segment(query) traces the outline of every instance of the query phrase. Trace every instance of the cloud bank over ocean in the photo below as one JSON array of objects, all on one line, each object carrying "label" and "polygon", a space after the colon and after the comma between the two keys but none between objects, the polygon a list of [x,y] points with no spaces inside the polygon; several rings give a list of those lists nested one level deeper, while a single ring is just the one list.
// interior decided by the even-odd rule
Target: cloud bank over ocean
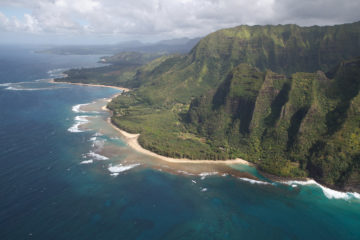
[{"label": "cloud bank over ocean", "polygon": [[175,1],[155,0],[123,1],[109,0],[36,0],[32,1],[18,0],[13,1],[3,0],[0,4],[0,32],[13,36],[24,34],[28,34],[36,36],[61,37],[63,41],[69,40],[69,34],[72,40],[80,41],[85,37],[105,41],[112,41],[121,39],[126,40],[141,38],[147,41],[183,37],[199,37],[219,29],[244,24],[254,25],[259,24],[280,24],[295,23],[301,25],[327,25],[358,21],[359,17],[360,2],[355,0],[346,0],[340,3],[334,0],[316,0],[312,1],[258,0],[253,1],[239,0],[179,0]]}]

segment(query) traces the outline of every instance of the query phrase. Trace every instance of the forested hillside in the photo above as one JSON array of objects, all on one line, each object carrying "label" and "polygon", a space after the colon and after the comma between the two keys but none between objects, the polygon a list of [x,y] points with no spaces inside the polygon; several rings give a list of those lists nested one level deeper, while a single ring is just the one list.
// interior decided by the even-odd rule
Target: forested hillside
[{"label": "forested hillside", "polygon": [[205,37],[186,55],[169,56],[157,59],[137,68],[125,83],[134,90],[115,99],[108,106],[114,111],[113,122],[127,131],[141,133],[139,141],[144,147],[161,154],[173,157],[185,157],[193,159],[223,159],[240,157],[256,163],[262,170],[280,176],[290,177],[299,176],[310,176],[324,183],[341,188],[360,188],[360,113],[359,87],[360,78],[360,22],[356,23],[323,27],[300,27],[296,25],[258,26],[242,26],[218,31]]}]

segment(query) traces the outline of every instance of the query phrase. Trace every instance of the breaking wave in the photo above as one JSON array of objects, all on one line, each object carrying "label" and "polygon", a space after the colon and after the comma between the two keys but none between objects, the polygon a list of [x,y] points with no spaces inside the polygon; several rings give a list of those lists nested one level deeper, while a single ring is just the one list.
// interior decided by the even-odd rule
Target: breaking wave
[{"label": "breaking wave", "polygon": [[84,106],[88,105],[88,103],[84,104],[79,104],[75,105],[72,107],[72,111],[76,113],[84,113],[86,112],[80,109],[83,105]]},{"label": "breaking wave", "polygon": [[219,173],[217,172],[202,172],[204,173],[200,173],[199,176],[201,176],[202,181],[203,180],[208,176],[216,175]]},{"label": "breaking wave", "polygon": [[248,182],[252,184],[257,184],[268,185],[271,183],[262,181],[246,178],[239,178],[240,180]]},{"label": "breaking wave", "polygon": [[360,194],[355,192],[342,192],[338,191],[325,187],[318,183],[314,180],[309,180],[307,181],[289,181],[281,182],[281,183],[292,186],[292,187],[296,187],[299,185],[305,186],[308,185],[313,185],[318,187],[321,188],[322,191],[325,196],[329,199],[342,199],[346,200],[355,199],[360,199]]},{"label": "breaking wave", "polygon": [[79,163],[82,164],[89,164],[93,163],[93,160],[91,159],[87,160],[85,160]]},{"label": "breaking wave", "polygon": [[[38,85],[41,84],[43,82],[48,81],[48,79],[38,79],[38,80],[26,82],[20,82],[8,83],[4,83],[0,84],[0,87],[6,87],[5,90],[16,91],[34,91],[49,90],[65,88],[69,88],[68,87],[62,86],[47,86],[49,85],[44,86]],[[25,85],[29,85],[30,83],[32,86],[33,87],[29,87]],[[37,84],[38,86],[33,86]]]},{"label": "breaking wave", "polygon": [[105,156],[99,154],[92,151],[91,150],[88,154],[87,152],[87,156],[92,158],[96,160],[103,161],[108,160],[109,158]]},{"label": "breaking wave", "polygon": [[93,142],[92,145],[93,149],[94,148],[98,151],[102,150],[106,141],[105,139],[100,139],[97,137],[92,137],[88,140],[92,142]]},{"label": "breaking wave", "polygon": [[136,164],[125,165],[121,164],[113,166],[111,164],[108,169],[111,173],[110,175],[113,176],[117,176],[121,172],[127,171],[140,165],[139,163],[134,163]]},{"label": "breaking wave", "polygon": [[90,121],[86,118],[90,117],[85,115],[83,116],[76,116],[74,120],[75,120],[75,123],[69,128],[68,129],[69,132],[75,133],[84,132],[84,131],[79,129],[79,126],[84,124]]},{"label": "breaking wave", "polygon": [[67,76],[67,75],[63,73],[66,69],[62,68],[58,68],[58,69],[49,70],[48,73],[48,75],[52,78],[62,78]]}]

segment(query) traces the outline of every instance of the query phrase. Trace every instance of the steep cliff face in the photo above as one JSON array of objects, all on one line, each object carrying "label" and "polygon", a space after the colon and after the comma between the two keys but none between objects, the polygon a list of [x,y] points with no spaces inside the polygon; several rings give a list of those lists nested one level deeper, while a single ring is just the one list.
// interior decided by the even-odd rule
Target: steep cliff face
[{"label": "steep cliff face", "polygon": [[340,187],[356,186],[360,189],[359,164],[360,151],[359,146],[359,76],[360,36],[360,22],[348,24],[327,27],[301,27],[294,25],[262,26],[242,26],[218,31],[209,35],[203,39],[186,56],[171,56],[161,60],[156,60],[138,70],[132,82],[137,89],[133,91],[127,96],[120,96],[111,106],[115,112],[122,113],[112,119],[120,126],[130,131],[141,132],[140,142],[145,147],[163,155],[196,159],[222,159],[240,157],[258,163],[261,169],[279,176],[311,176],[324,183]]},{"label": "steep cliff face", "polygon": [[343,60],[360,56],[360,22],[328,27],[300,27],[296,25],[258,26],[241,26],[233,28],[220,30],[205,37],[185,57],[179,56],[163,62],[151,71],[138,77],[138,81],[143,83],[139,90],[142,95],[154,104],[172,103],[176,101],[186,103],[191,99],[219,86],[234,68],[242,63],[246,63],[257,68],[262,71],[270,70],[282,74],[290,75],[297,72],[314,72],[320,70],[327,71]]},{"label": "steep cliff face", "polygon": [[308,169],[310,173],[327,183],[342,186],[347,186],[348,189],[355,188],[360,189],[360,102],[360,58],[342,62],[330,76],[334,77],[332,85],[327,92],[328,102],[334,103],[328,109],[323,119],[326,127],[326,133],[313,144],[309,151],[309,160]]},{"label": "steep cliff face", "polygon": [[231,149],[232,154],[237,154],[258,163],[262,169],[274,174],[284,176],[304,176],[308,173],[322,182],[340,187],[349,186],[359,186],[360,122],[360,97],[359,93],[360,79],[360,58],[342,62],[338,67],[328,74],[332,79],[328,78],[323,72],[319,71],[315,73],[296,73],[289,77],[269,71],[263,72],[249,65],[243,64],[237,66],[216,91],[193,101],[188,112],[189,129],[195,129],[200,134],[212,139],[221,147]]},{"label": "steep cliff face", "polygon": [[231,68],[241,63],[247,63],[257,67],[261,70],[270,69],[275,72],[290,74],[301,71],[304,72],[313,72],[319,70],[327,71],[335,65],[341,60],[360,55],[360,22],[355,23],[328,27],[300,27],[296,25],[258,26],[241,26],[233,28],[220,30],[202,39],[196,47],[192,50],[191,55],[192,59],[196,61],[202,61],[204,64],[222,61],[223,65],[218,70],[226,71],[227,67]]}]

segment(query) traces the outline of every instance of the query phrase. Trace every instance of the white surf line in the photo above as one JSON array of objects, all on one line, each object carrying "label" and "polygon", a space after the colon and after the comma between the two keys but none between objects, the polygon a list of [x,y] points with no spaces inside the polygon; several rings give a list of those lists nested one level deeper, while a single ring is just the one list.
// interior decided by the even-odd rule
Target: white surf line
[{"label": "white surf line", "polygon": [[136,163],[134,164],[126,165],[120,164],[113,166],[110,164],[108,168],[108,170],[112,173],[109,175],[113,176],[117,176],[122,172],[127,171],[140,165],[140,163]]},{"label": "white surf line", "polygon": [[74,118],[75,122],[69,129],[68,127],[68,131],[74,133],[84,132],[84,130],[80,130],[79,127],[79,126],[89,122],[89,120],[87,118],[91,116],[85,115],[82,116],[77,116]]},{"label": "white surf line", "polygon": [[241,178],[237,178],[243,181],[250,182],[248,183],[255,184],[270,185],[271,183],[263,181],[256,180],[242,177]]},{"label": "white surf line", "polygon": [[321,185],[314,180],[312,179],[310,179],[306,181],[286,181],[280,182],[280,183],[292,186],[292,187],[296,187],[298,185],[306,186],[307,185],[313,185],[318,187],[321,188],[322,191],[325,196],[329,199],[343,199],[347,200],[352,199],[360,199],[360,194],[356,192],[343,192],[334,190]]}]

